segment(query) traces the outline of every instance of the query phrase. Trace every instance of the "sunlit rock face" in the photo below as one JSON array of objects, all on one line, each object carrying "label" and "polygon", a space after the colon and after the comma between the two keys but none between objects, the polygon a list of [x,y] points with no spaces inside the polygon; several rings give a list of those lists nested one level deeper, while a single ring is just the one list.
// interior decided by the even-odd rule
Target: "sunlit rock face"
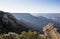
[{"label": "sunlit rock face", "polygon": [[43,28],[44,34],[45,34],[47,38],[56,39],[60,39],[59,35],[57,31],[57,27],[56,29],[52,23],[50,23],[48,24],[44,27]]}]

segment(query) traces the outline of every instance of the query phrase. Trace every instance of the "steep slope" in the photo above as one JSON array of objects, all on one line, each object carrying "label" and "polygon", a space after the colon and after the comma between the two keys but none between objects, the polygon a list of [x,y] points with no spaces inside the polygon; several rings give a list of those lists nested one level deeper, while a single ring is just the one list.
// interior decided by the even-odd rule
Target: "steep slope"
[{"label": "steep slope", "polygon": [[[59,23],[54,21],[54,20],[46,18],[42,16],[37,17],[33,16],[30,14],[24,13],[26,14],[22,13],[24,14],[20,13],[19,15],[19,13],[13,14],[15,13],[11,14],[6,12],[1,12],[0,10],[0,33],[2,33],[13,32],[20,33],[22,31],[28,31],[30,29],[31,30],[35,30],[41,32],[39,33],[43,33],[42,28],[49,23],[54,23],[55,26],[53,27],[57,27],[59,32],[60,32],[60,28],[59,30],[60,27],[60,24]],[[16,20],[16,18],[17,18],[17,19]]]},{"label": "steep slope", "polygon": [[39,31],[40,33],[44,32],[42,30],[43,27],[49,23],[53,23],[55,26],[56,27],[57,27],[60,32],[60,28],[59,30],[60,26],[60,24],[59,23],[54,21],[51,19],[46,18],[42,16],[37,17],[33,16],[30,14],[24,13],[26,14],[22,13],[24,14],[20,13],[21,14],[17,13],[16,14],[12,14],[20,20],[22,19],[22,22],[26,25],[28,26],[24,26],[30,29]]},{"label": "steep slope", "polygon": [[13,32],[20,33],[20,32],[25,30],[26,31],[30,30],[29,29],[25,27],[25,25],[20,22],[11,14],[6,12],[0,11],[0,33],[4,33]]}]

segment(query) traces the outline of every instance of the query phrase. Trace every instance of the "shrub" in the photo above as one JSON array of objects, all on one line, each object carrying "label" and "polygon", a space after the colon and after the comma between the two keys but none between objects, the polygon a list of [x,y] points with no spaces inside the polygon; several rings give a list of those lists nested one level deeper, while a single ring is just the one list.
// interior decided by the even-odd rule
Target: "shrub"
[{"label": "shrub", "polygon": [[41,33],[39,33],[35,31],[32,32],[31,30],[27,32],[24,31],[20,33],[22,34],[11,33],[11,32],[7,34],[0,35],[0,39],[45,39],[45,36],[40,34]]}]

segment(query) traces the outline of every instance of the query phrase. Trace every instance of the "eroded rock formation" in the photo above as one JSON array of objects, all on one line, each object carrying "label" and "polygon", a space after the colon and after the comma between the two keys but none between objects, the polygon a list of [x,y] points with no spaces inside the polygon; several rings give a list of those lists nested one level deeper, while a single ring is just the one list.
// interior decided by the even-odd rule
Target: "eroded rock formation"
[{"label": "eroded rock formation", "polygon": [[57,27],[56,29],[52,23],[49,23],[49,24],[43,27],[43,30],[45,35],[47,39],[60,39],[59,34],[57,31]]}]

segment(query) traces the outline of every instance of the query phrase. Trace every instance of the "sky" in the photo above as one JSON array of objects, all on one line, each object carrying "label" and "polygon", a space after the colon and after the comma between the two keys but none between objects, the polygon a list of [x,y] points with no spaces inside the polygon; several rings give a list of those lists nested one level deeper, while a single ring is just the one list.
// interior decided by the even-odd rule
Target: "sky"
[{"label": "sky", "polygon": [[0,10],[7,12],[16,13],[60,13],[60,0],[0,0]]}]

